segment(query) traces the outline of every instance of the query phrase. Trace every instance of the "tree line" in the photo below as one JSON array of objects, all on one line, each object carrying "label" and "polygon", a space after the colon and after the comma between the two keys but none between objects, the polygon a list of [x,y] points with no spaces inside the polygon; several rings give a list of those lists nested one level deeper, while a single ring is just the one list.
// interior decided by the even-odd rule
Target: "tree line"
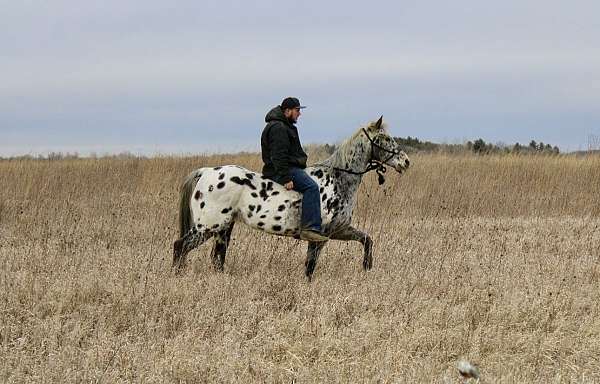
[{"label": "tree line", "polygon": [[541,154],[559,154],[560,150],[557,146],[533,140],[527,145],[516,143],[512,145],[508,145],[503,143],[495,143],[487,142],[480,138],[473,141],[468,141],[463,144],[441,144],[428,141],[422,141],[417,138],[409,136],[405,138],[401,137],[395,137],[395,139],[406,152],[434,152],[438,151],[449,152],[471,152],[479,154],[499,154],[504,153]]}]

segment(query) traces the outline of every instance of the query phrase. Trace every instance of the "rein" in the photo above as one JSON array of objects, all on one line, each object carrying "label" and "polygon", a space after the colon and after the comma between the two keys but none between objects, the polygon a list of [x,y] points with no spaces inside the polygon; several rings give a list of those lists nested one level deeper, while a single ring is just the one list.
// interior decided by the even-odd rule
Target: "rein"
[{"label": "rein", "polygon": [[[347,169],[335,167],[331,167],[336,171],[340,171],[355,175],[362,175],[375,169],[378,176],[378,182],[381,186],[385,181],[384,175],[386,171],[385,163],[395,156],[399,154],[399,152],[389,150],[379,145],[370,137],[365,128],[361,128],[363,132],[371,143],[371,157],[365,170],[359,172]],[[373,146],[385,152],[390,153],[389,157],[383,161],[380,161],[373,158]]]}]

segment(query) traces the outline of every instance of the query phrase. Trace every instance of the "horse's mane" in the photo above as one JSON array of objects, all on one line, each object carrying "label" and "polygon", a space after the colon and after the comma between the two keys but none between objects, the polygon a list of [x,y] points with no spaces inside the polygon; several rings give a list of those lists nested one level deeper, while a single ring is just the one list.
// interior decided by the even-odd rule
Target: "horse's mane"
[{"label": "horse's mane", "polygon": [[[351,163],[356,148],[361,145],[368,146],[369,141],[362,129],[366,129],[372,140],[377,134],[375,129],[376,122],[372,121],[365,126],[367,127],[360,127],[349,137],[344,140],[338,147],[331,156],[320,163],[316,164],[331,167],[345,167],[345,164]],[[387,125],[382,122],[382,129],[385,133],[387,130]]]}]

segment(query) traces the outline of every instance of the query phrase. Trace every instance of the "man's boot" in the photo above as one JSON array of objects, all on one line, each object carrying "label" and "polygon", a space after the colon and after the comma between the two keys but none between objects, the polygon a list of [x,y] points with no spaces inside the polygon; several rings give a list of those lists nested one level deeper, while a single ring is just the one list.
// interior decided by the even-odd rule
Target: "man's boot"
[{"label": "man's boot", "polygon": [[329,238],[321,234],[318,230],[314,229],[306,228],[308,229],[302,229],[300,233],[300,239],[308,241],[317,242],[323,242],[329,240]]}]

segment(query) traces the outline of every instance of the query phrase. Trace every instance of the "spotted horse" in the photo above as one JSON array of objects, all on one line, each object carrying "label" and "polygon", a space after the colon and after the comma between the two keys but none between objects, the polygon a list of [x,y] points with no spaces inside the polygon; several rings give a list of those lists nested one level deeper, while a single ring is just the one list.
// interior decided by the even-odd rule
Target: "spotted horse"
[{"label": "spotted horse", "polygon": [[[299,238],[302,196],[298,192],[286,190],[283,186],[264,177],[259,173],[234,165],[198,169],[189,174],[182,184],[179,209],[180,219],[180,238],[174,242],[173,265],[178,272],[185,265],[186,255],[193,249],[212,237],[216,239],[212,252],[212,261],[217,270],[222,270],[234,223],[241,222],[257,230],[276,235]],[[379,175],[379,184],[384,182],[383,174],[388,166],[401,173],[409,167],[409,159],[396,142],[388,133],[382,118],[356,130],[354,134],[345,140],[331,156],[322,162],[307,168],[306,172],[316,181],[320,188],[323,233],[333,240],[356,241],[362,243],[364,250],[363,266],[365,270],[371,269],[373,261],[373,243],[370,236],[351,225],[352,215],[358,189],[364,174],[374,169]],[[311,280],[319,255],[326,242],[309,242],[304,274]]]}]

